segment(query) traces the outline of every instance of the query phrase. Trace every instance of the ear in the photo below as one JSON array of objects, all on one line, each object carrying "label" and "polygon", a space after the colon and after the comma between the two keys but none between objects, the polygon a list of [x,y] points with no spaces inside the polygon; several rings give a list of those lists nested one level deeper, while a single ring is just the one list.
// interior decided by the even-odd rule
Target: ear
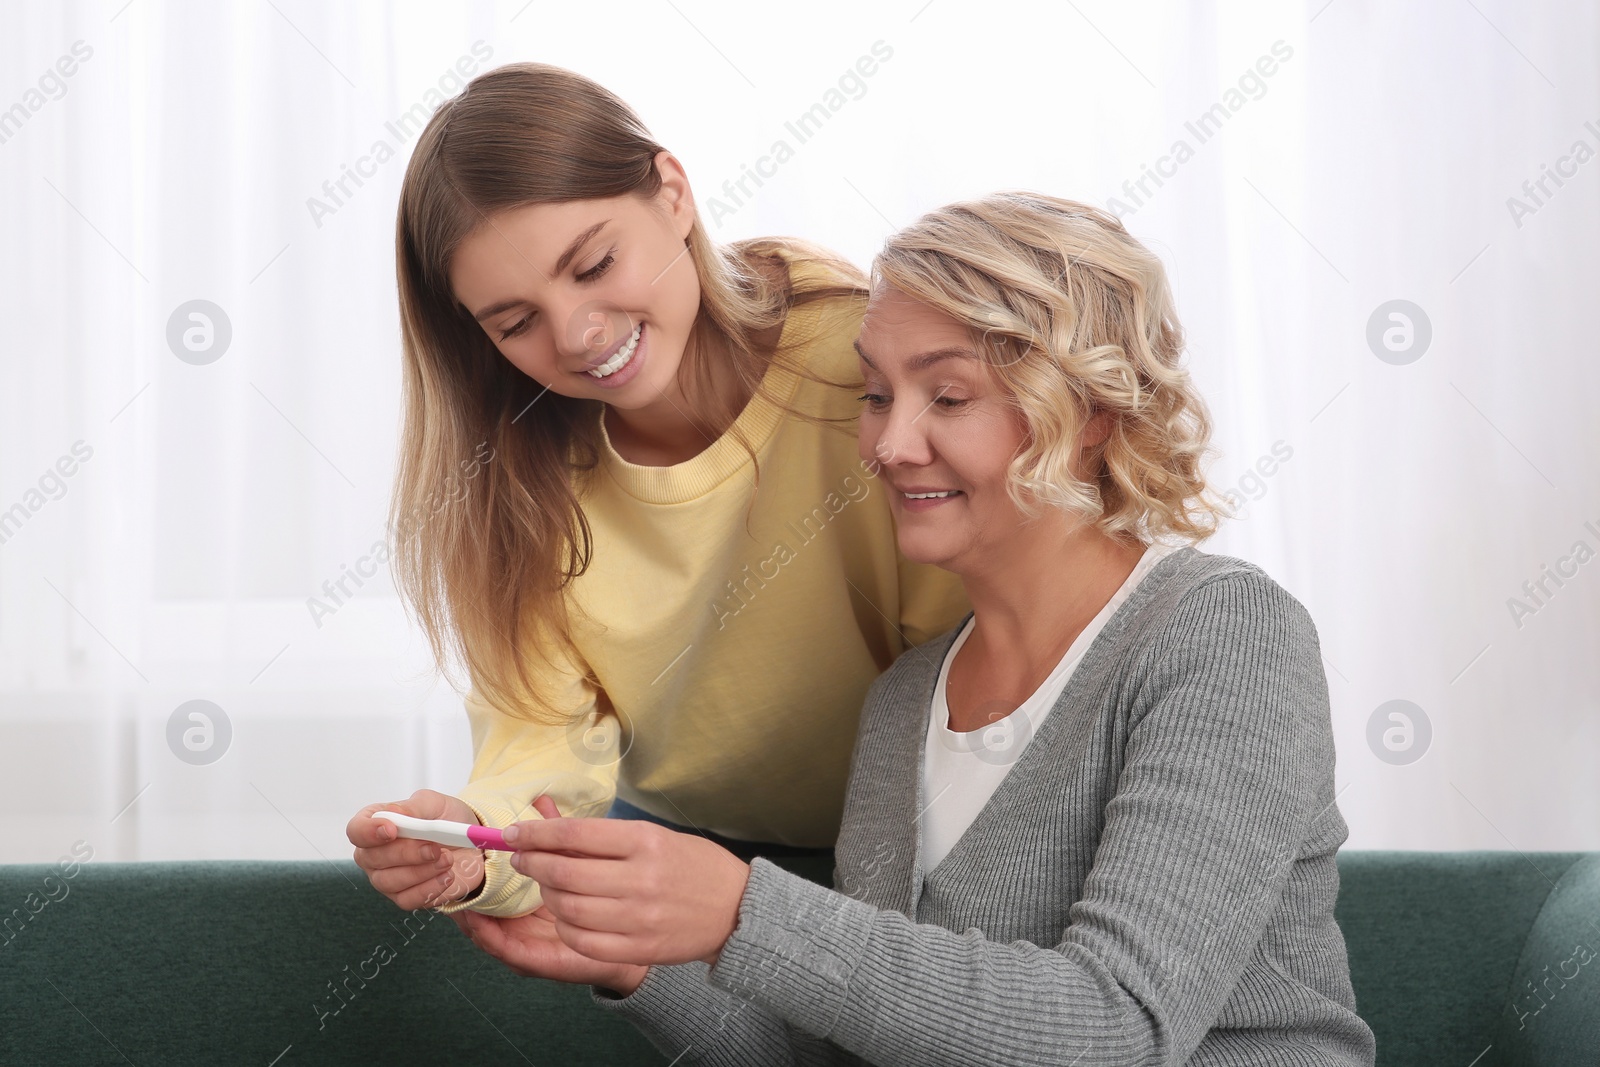
[{"label": "ear", "polygon": [[1115,423],[1115,417],[1112,412],[1102,409],[1093,414],[1080,432],[1078,439],[1080,451],[1085,451],[1096,447],[1104,443],[1110,435]]},{"label": "ear", "polygon": [[661,178],[661,187],[656,195],[660,204],[674,224],[680,238],[687,238],[696,216],[696,210],[692,190],[682,164],[670,152],[663,150],[654,156],[654,164]]}]

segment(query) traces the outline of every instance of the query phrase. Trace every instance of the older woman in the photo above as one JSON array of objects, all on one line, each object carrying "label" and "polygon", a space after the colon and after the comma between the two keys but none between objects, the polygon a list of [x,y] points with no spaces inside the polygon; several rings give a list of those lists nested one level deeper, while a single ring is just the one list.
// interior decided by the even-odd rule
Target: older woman
[{"label": "older woman", "polygon": [[1254,565],[1194,549],[1215,523],[1199,471],[1209,424],[1180,358],[1182,340],[1161,263],[1102,210],[1040,195],[1003,194],[940,209],[893,237],[875,263],[874,290],[857,345],[866,384],[859,445],[889,492],[904,555],[958,574],[974,610],[953,632],[905,652],[869,691],[856,740],[832,891],[758,857],[747,865],[704,838],[645,822],[551,818],[515,827],[516,867],[543,886],[543,908],[519,919],[456,916],[477,943],[523,973],[593,984],[595,1003],[630,1019],[676,1062],[743,1064],[1373,1064],[1374,1035],[1356,1014],[1343,938],[1334,918],[1337,849],[1348,833],[1334,800],[1334,741],[1316,631],[1302,606]]}]

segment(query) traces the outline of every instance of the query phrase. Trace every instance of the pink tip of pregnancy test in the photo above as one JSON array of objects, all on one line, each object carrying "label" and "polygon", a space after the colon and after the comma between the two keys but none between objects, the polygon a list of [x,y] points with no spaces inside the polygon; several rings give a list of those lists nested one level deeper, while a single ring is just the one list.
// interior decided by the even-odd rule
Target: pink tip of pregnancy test
[{"label": "pink tip of pregnancy test", "polygon": [[468,837],[478,848],[501,851],[516,851],[507,844],[501,830],[477,825],[468,825],[466,832]]}]

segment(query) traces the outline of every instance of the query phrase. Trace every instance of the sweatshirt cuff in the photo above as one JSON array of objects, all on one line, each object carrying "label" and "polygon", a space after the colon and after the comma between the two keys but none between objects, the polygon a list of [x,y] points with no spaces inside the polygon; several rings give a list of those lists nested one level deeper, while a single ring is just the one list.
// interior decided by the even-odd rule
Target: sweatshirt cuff
[{"label": "sweatshirt cuff", "polygon": [[737,925],[708,974],[711,985],[763,1007],[807,1033],[825,1038],[832,1032],[845,1004],[849,981],[867,946],[878,909],[791,873],[762,857],[755,857],[739,908]]},{"label": "sweatshirt cuff", "polygon": [[[484,882],[476,893],[433,909],[443,915],[465,910],[472,910],[503,917],[513,917],[535,911],[542,902],[542,894],[535,882],[515,870],[510,863],[513,853],[490,850],[484,850]],[[502,829],[518,821],[520,817],[508,807],[480,799],[470,800],[463,799],[483,826]],[[539,814],[535,811],[520,818],[540,818]]]}]

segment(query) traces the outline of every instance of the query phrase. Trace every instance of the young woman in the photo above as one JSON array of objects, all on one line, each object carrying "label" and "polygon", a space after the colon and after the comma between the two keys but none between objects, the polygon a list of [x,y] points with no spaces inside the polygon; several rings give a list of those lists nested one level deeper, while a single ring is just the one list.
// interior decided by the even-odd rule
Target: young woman
[{"label": "young woman", "polygon": [[502,826],[537,815],[530,802],[545,793],[573,815],[633,814],[702,832],[741,855],[832,855],[863,693],[903,650],[950,627],[968,607],[954,577],[898,555],[887,496],[852,440],[859,380],[851,347],[865,306],[865,278],[846,262],[794,239],[755,240],[717,249],[702,228],[684,169],[623,103],[592,81],[548,65],[513,64],[482,75],[436,113],[419,138],[404,180],[396,230],[407,405],[393,520],[397,574],[443,665],[454,654],[466,663],[475,760],[469,784],[455,797],[429,791],[359,811],[346,830],[373,885],[401,906],[519,915],[539,907],[539,887],[495,855],[398,839],[374,809]]},{"label": "young woman", "polygon": [[1334,918],[1337,849],[1348,833],[1335,802],[1330,712],[1315,630],[1303,607],[1255,566],[1192,547],[1216,522],[1199,473],[1209,426],[1198,394],[1179,362],[1182,339],[1161,265],[1111,216],[1093,207],[1031,194],[1001,194],[935,211],[892,239],[880,257],[858,348],[867,382],[859,448],[882,463],[905,555],[960,575],[974,610],[955,630],[902,656],[870,689],[856,741],[833,890],[659,827],[566,817],[540,798],[544,820],[514,826],[515,867],[544,886],[541,911],[515,920],[456,917],[477,943],[523,973],[593,984],[595,1003],[630,1018],[675,1062],[731,1064],[1373,1064],[1374,1035],[1356,1014],[1343,938]]}]

